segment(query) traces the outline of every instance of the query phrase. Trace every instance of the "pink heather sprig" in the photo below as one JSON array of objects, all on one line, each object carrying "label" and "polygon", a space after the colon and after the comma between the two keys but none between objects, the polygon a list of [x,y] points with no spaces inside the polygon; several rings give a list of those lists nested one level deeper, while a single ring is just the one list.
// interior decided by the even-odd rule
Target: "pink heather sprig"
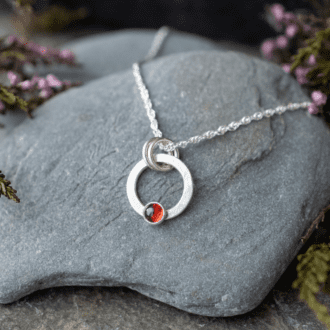
[{"label": "pink heather sprig", "polygon": [[308,80],[306,76],[311,69],[312,68],[308,68],[299,66],[295,69],[295,72],[298,83],[302,85],[308,83]]},{"label": "pink heather sprig", "polygon": [[36,75],[35,74],[31,80],[26,80],[20,83],[19,85],[22,89],[23,90],[30,90],[34,88],[34,87],[38,82],[40,78]]},{"label": "pink heather sprig", "polygon": [[69,61],[74,61],[75,57],[75,56],[71,51],[67,49],[63,50],[57,50],[49,47],[49,48],[42,46],[41,46],[31,41],[25,44],[24,44],[26,48],[32,51],[49,58],[49,59],[53,57],[58,57],[61,59]]},{"label": "pink heather sprig", "polygon": [[22,46],[27,43],[27,40],[26,39],[22,37],[18,37],[15,35],[9,35],[6,40],[6,43],[10,45],[14,43],[15,43],[20,46]]},{"label": "pink heather sprig", "polygon": [[298,20],[296,16],[293,13],[289,12],[285,12],[285,9],[282,4],[276,3],[270,7],[270,10],[274,17],[276,21],[276,22],[281,23],[289,24]]},{"label": "pink heather sprig", "polygon": [[32,82],[28,80],[26,80],[20,83],[20,88],[21,86],[22,90],[29,90],[33,88],[34,87],[34,83],[33,85]]},{"label": "pink heather sprig", "polygon": [[280,35],[282,36],[278,36],[275,40],[271,39],[265,40],[261,45],[261,51],[264,57],[268,59],[268,60],[272,59],[274,50],[278,48],[281,49],[285,49],[289,45],[289,41],[287,37],[284,35]]},{"label": "pink heather sprig", "polygon": [[308,64],[312,66],[314,66],[316,63],[316,59],[313,53],[312,56],[311,54],[308,60]]},{"label": "pink heather sprig", "polygon": [[20,77],[13,72],[14,71],[9,71],[7,74],[8,79],[10,80],[10,84],[14,86],[15,85],[17,85],[20,81]]},{"label": "pink heather sprig", "polygon": [[289,42],[287,37],[282,35],[278,37],[277,38],[275,43],[277,47],[277,48],[284,49],[288,46]]},{"label": "pink heather sprig", "polygon": [[294,23],[298,22],[298,18],[291,12],[285,12],[283,17],[282,22],[287,25],[291,24],[289,23]]},{"label": "pink heather sprig", "polygon": [[45,98],[46,98],[46,99],[50,97],[53,93],[52,89],[49,87],[45,88],[43,88],[39,94],[40,97]]},{"label": "pink heather sprig", "polygon": [[308,110],[310,114],[317,114],[319,111],[318,106],[322,106],[322,105],[326,104],[327,100],[327,95],[318,90],[312,92],[311,97],[313,101],[311,104],[310,106],[309,104]]},{"label": "pink heather sprig", "polygon": [[62,87],[63,83],[64,82],[62,82],[53,75],[52,74],[48,74],[46,78],[47,81],[49,86],[52,87]]},{"label": "pink heather sprig", "polygon": [[285,34],[287,37],[292,38],[298,33],[299,29],[298,25],[296,24],[289,24],[286,29]]},{"label": "pink heather sprig", "polygon": [[45,78],[39,78],[38,83],[38,88],[41,89],[45,89],[49,87],[48,82]]},{"label": "pink heather sprig", "polygon": [[284,17],[285,10],[283,6],[277,2],[270,7],[270,11],[271,11],[274,17],[277,22],[282,22],[282,21]]},{"label": "pink heather sprig", "polygon": [[[308,110],[310,114],[316,115],[319,111],[319,106],[326,104],[327,100],[327,96],[323,93],[320,91],[313,91],[311,95],[313,101],[310,106],[309,104]],[[299,84],[304,84],[308,82],[308,78],[307,80],[306,75],[311,69],[312,68],[306,68],[300,66],[296,68],[295,73]],[[289,74],[291,65],[287,63],[282,65],[282,69]],[[315,56],[311,55],[308,61],[308,63],[313,65],[316,63]]]},{"label": "pink heather sprig", "polygon": [[283,63],[282,68],[285,72],[290,73],[291,65],[288,63],[285,64],[284,65]]},{"label": "pink heather sprig", "polygon": [[10,44],[11,44],[17,41],[17,37],[15,35],[11,35],[7,37],[7,43]]},{"label": "pink heather sprig", "polygon": [[268,39],[263,42],[261,46],[261,50],[263,54],[267,59],[271,59],[273,55],[273,52],[276,48],[276,41]]},{"label": "pink heather sprig", "polygon": [[[285,34],[279,36],[275,39],[269,39],[264,41],[261,46],[261,51],[264,57],[271,60],[274,54],[274,50],[279,49],[286,49],[289,45],[289,39],[294,38],[298,34],[301,28],[305,32],[311,31],[311,27],[308,25],[300,23],[297,17],[292,12],[285,12],[285,8],[279,3],[276,3],[269,7],[276,25],[281,27],[285,25]],[[308,67],[300,66],[296,67],[295,73],[298,83],[302,85],[308,83],[307,75],[317,62],[315,57],[312,53],[308,59],[307,62]],[[327,100],[327,96],[320,91],[313,91],[311,95],[313,102],[308,108],[309,114],[317,114],[319,111],[319,107],[325,104]],[[282,64],[282,68],[285,72],[290,73],[292,64],[286,63]]]},{"label": "pink heather sprig", "polygon": [[293,13],[289,12],[285,12],[285,8],[279,3],[276,3],[270,6],[270,11],[274,17],[276,24],[282,24],[286,25],[285,34],[278,36],[275,40],[271,39],[266,40],[262,43],[261,47],[261,51],[264,57],[270,60],[273,56],[274,50],[278,48],[283,49],[287,48],[289,44],[289,39],[295,37],[299,31],[298,19]]},{"label": "pink heather sprig", "polygon": [[327,100],[327,96],[325,94],[318,90],[312,92],[311,96],[313,100],[316,105],[322,105],[326,104]]},{"label": "pink heather sprig", "polygon": [[[311,54],[307,62],[310,67],[306,67],[298,66],[295,70],[296,77],[299,84],[304,84],[308,82],[308,80],[306,76],[313,66],[315,66],[317,62],[315,57],[314,54]],[[309,107],[308,108],[309,113],[315,115],[319,112],[319,106],[326,104],[327,100],[327,96],[323,93],[321,91],[317,90],[312,92],[311,97],[313,101]],[[291,65],[288,63],[282,65],[282,68],[285,72],[289,73],[290,71]],[[322,72],[321,74],[318,75],[322,75]]]},{"label": "pink heather sprig", "polygon": [[[307,62],[310,67],[311,68],[307,68],[297,67],[295,72],[296,72],[298,82],[301,84],[303,84],[307,82],[306,74],[307,74],[312,67],[316,65],[316,59],[313,53],[309,58]],[[285,72],[290,73],[291,65],[292,64],[286,63],[284,64],[282,64],[282,68]]]},{"label": "pink heather sprig", "polygon": [[60,58],[65,59],[69,61],[73,61],[75,58],[75,56],[73,52],[68,49],[63,49],[65,50],[61,50],[59,54]]},{"label": "pink heather sprig", "polygon": [[[11,71],[8,72],[8,77],[10,81],[10,85],[15,86],[19,86],[22,90],[26,91],[30,91],[34,89],[36,84],[40,91],[39,96],[43,98],[49,98],[53,93],[52,87],[56,89],[60,88],[64,85],[68,86],[71,85],[71,81],[66,80],[62,82],[57,77],[52,74],[48,74],[45,79],[36,75],[35,74],[31,80],[26,80],[20,83],[20,79],[18,75]],[[2,106],[0,103],[0,112],[4,106],[2,102]]]},{"label": "pink heather sprig", "polygon": [[59,50],[48,47],[42,46],[34,42],[25,40],[24,38],[19,38],[15,35],[11,35],[7,37],[7,43],[10,44],[16,43],[19,47],[23,47],[28,50],[37,54],[37,55],[41,55],[45,58],[49,60],[57,59],[62,60],[69,62],[73,62],[75,61],[75,57],[74,53],[70,50],[69,49]]},{"label": "pink heather sprig", "polygon": [[[22,108],[27,114],[32,119],[32,111],[37,107],[42,104],[48,99],[70,88],[82,85],[81,81],[75,82],[71,82],[67,80],[61,81],[51,73],[44,77],[39,77],[35,75],[31,78],[25,74],[22,66],[28,63],[35,66],[40,62],[46,65],[52,64],[52,62],[74,66],[81,66],[81,64],[75,62],[75,55],[69,49],[59,50],[41,46],[24,38],[11,35],[4,39],[0,40],[5,49],[8,49],[8,54],[5,54],[4,58],[0,61],[6,71],[9,82],[9,86],[5,89],[12,95],[17,96],[15,99],[13,97],[8,101],[0,99],[0,110],[1,114],[5,114],[7,109],[10,110],[15,107]],[[18,55],[16,56],[11,56],[11,53]],[[14,99],[16,103],[10,102]]]}]

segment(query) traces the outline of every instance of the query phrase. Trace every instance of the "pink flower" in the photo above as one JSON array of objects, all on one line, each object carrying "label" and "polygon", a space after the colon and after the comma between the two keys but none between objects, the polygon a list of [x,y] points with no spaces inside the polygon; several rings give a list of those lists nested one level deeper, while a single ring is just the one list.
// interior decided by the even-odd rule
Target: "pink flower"
[{"label": "pink flower", "polygon": [[306,77],[306,75],[310,70],[310,68],[298,67],[297,67],[295,71],[295,72],[297,79],[298,83],[302,85],[303,84],[307,83],[308,81]]},{"label": "pink flower", "polygon": [[52,56],[57,55],[59,54],[59,50],[54,49],[49,47],[49,48],[42,46],[31,41],[27,42],[25,42],[22,38],[21,40],[17,40],[19,44],[24,45],[25,45],[26,49],[39,53],[40,55],[47,56]]},{"label": "pink flower", "polygon": [[22,82],[21,81],[20,85],[23,90],[27,90],[32,89],[33,85],[31,82],[32,81],[26,80]]},{"label": "pink flower", "polygon": [[279,48],[283,49],[287,47],[288,45],[288,38],[284,36],[279,36],[276,40],[276,44],[278,47]]},{"label": "pink flower", "polygon": [[70,60],[74,60],[75,55],[68,49],[67,49],[60,51],[59,56],[63,59]]},{"label": "pink flower", "polygon": [[38,77],[40,76],[34,75],[32,79],[30,80],[32,85],[34,86],[37,82],[38,84],[38,81],[42,78]]},{"label": "pink flower", "polygon": [[310,103],[312,104],[308,106],[308,112],[313,115],[316,115],[319,111],[318,107],[317,106],[315,103]]},{"label": "pink flower", "polygon": [[44,78],[40,78],[38,82],[38,88],[40,89],[44,89],[49,87],[48,81],[45,79]]},{"label": "pink flower", "polygon": [[45,56],[49,54],[49,52],[47,48],[42,46],[38,46],[37,48],[36,46],[36,51],[40,54]]},{"label": "pink flower", "polygon": [[45,98],[49,98],[52,94],[53,93],[52,89],[48,87],[49,88],[42,89],[42,90],[39,95],[40,97]]},{"label": "pink flower", "polygon": [[270,9],[274,17],[277,22],[281,22],[284,16],[284,11],[285,11],[284,7],[280,4],[278,3],[276,3],[272,5]]},{"label": "pink flower", "polygon": [[22,37],[17,37],[17,40],[16,40],[19,45],[22,46],[27,44],[28,43],[26,39]]},{"label": "pink flower", "polygon": [[13,42],[17,41],[17,39],[15,35],[11,35],[7,37],[7,42],[10,44],[15,43]]},{"label": "pink flower", "polygon": [[4,110],[5,108],[5,106],[1,100],[0,101],[0,111]]},{"label": "pink flower", "polygon": [[31,42],[26,43],[25,46],[27,49],[33,51],[38,52],[39,48],[39,44],[38,46],[36,43],[29,41]]},{"label": "pink flower", "polygon": [[264,56],[269,59],[271,58],[273,54],[273,50],[276,48],[275,43],[275,41],[271,40],[267,40],[263,42],[261,46],[261,50]]},{"label": "pink flower", "polygon": [[290,24],[291,22],[295,22],[299,20],[297,18],[293,13],[289,12],[285,12],[287,13],[284,13],[283,22],[286,24]]},{"label": "pink flower", "polygon": [[287,63],[288,64],[284,64],[283,63],[282,68],[285,72],[290,73],[291,65]]},{"label": "pink flower", "polygon": [[19,76],[14,73],[15,72],[9,71],[7,74],[8,79],[9,77],[10,83],[11,85],[15,85],[20,82],[20,80]]},{"label": "pink flower", "polygon": [[327,100],[327,95],[326,95],[320,91],[316,90],[318,91],[313,91],[311,95],[311,97],[316,105],[322,105],[326,104]]},{"label": "pink flower", "polygon": [[313,53],[312,56],[311,54],[308,60],[308,64],[312,66],[314,66],[316,63],[316,59]]},{"label": "pink flower", "polygon": [[59,56],[60,52],[60,50],[49,47],[47,50],[47,52],[49,55],[50,56]]},{"label": "pink flower", "polygon": [[291,24],[289,25],[288,25],[285,32],[286,36],[288,36],[290,38],[294,37],[297,33],[299,29],[297,25],[295,24]]},{"label": "pink flower", "polygon": [[49,86],[52,87],[60,87],[64,84],[53,75],[52,74],[48,74],[46,78],[47,81]]},{"label": "pink flower", "polygon": [[309,25],[305,24],[303,25],[303,29],[306,33],[307,32],[311,30],[311,27]]}]

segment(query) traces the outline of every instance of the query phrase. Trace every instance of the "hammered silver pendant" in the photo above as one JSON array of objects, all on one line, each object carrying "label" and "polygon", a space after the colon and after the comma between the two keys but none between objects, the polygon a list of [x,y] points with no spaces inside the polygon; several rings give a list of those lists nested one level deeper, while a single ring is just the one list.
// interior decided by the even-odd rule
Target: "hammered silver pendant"
[{"label": "hammered silver pendant", "polygon": [[[153,138],[146,142],[143,148],[143,159],[136,164],[130,173],[127,182],[127,193],[129,201],[134,210],[143,217],[148,224],[155,225],[159,225],[165,220],[171,219],[182,213],[188,205],[192,197],[193,191],[193,182],[191,174],[189,170],[183,162],[179,158],[179,153],[177,149],[170,152],[172,154],[153,154],[153,150],[157,143],[162,142],[171,142],[170,140],[163,138]],[[173,167],[179,171],[183,178],[184,185],[183,194],[180,200],[173,208],[167,210],[158,202],[154,201],[143,205],[137,195],[137,181],[144,170],[148,168],[160,171],[167,171],[172,169]],[[163,165],[156,164],[158,163],[163,163]]]}]

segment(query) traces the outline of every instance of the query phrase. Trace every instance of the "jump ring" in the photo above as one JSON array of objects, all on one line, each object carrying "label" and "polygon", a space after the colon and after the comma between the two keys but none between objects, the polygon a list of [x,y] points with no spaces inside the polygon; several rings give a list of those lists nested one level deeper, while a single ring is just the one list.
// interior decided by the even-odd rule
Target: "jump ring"
[{"label": "jump ring", "polygon": [[[166,172],[174,168],[170,165],[162,163],[162,165],[158,165],[155,159],[153,151],[156,145],[161,142],[165,142],[165,144],[172,143],[172,141],[168,139],[164,138],[154,137],[145,143],[143,147],[142,154],[144,160],[150,169]],[[168,152],[168,154],[173,156],[177,158],[179,158],[179,152],[177,148],[175,150],[171,151]]]}]

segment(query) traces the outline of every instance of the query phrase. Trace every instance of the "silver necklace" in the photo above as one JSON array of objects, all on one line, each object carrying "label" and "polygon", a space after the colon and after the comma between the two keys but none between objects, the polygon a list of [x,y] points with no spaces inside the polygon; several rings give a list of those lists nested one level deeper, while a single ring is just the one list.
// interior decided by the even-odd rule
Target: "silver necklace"
[{"label": "silver necklace", "polygon": [[[286,106],[279,106],[274,109],[269,109],[261,112],[257,112],[251,116],[243,117],[239,122],[233,122],[226,126],[220,126],[216,131],[208,131],[201,135],[192,137],[185,141],[174,143],[170,140],[162,137],[162,133],[158,128],[158,123],[155,117],[155,112],[152,108],[152,104],[146,87],[143,82],[138,61],[132,65],[133,70],[133,74],[150,121],[153,132],[155,137],[152,138],[144,144],[142,152],[142,160],[137,163],[132,170],[129,175],[126,188],[129,201],[134,210],[143,217],[148,224],[155,225],[159,225],[165,220],[171,219],[182,213],[188,205],[193,195],[193,182],[191,174],[189,170],[186,166],[179,158],[178,147],[185,148],[190,142],[195,144],[205,139],[210,139],[217,135],[223,135],[228,131],[233,131],[239,128],[239,126],[248,124],[253,120],[261,120],[264,116],[269,117],[275,114],[281,114],[288,110],[295,110],[301,107],[308,107],[312,102],[294,103],[290,103]],[[150,202],[145,205],[142,204],[137,194],[136,188],[138,179],[142,172],[148,168],[158,171],[168,171],[175,168],[179,171],[183,178],[184,185],[182,197],[176,205],[167,211],[159,202]],[[148,61],[155,57],[159,50],[163,41],[169,33],[169,27],[163,26],[158,31],[154,39],[149,52],[145,58],[141,63]],[[169,154],[153,154],[154,148],[157,146]]]}]

